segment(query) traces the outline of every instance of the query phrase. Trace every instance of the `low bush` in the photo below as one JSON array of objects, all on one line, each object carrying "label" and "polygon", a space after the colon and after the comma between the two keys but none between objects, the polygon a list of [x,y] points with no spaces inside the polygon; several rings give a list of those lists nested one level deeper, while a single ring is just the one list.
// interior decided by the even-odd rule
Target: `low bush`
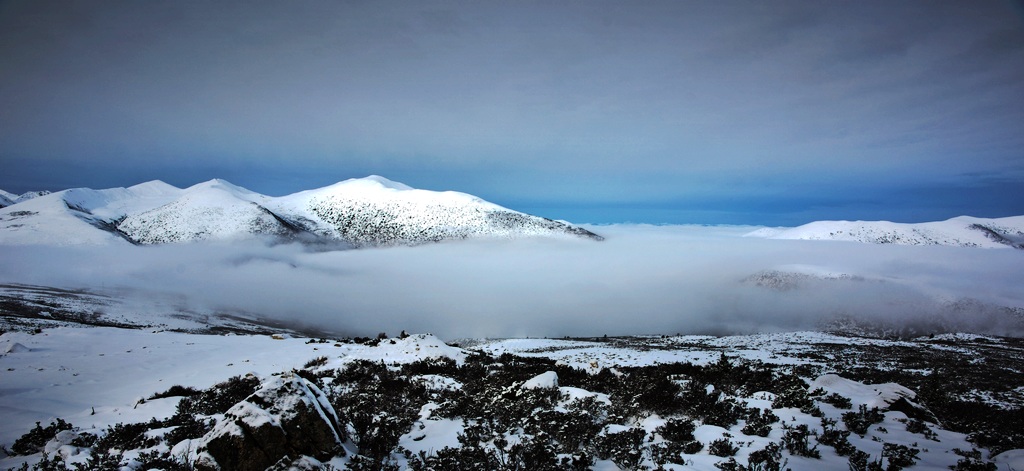
[{"label": "low bush", "polygon": [[811,434],[809,428],[806,424],[802,424],[792,427],[784,425],[785,433],[782,439],[782,444],[791,455],[812,458],[821,458],[820,453],[817,449],[817,445],[811,446],[810,439]]},{"label": "low bush", "polygon": [[711,442],[708,448],[709,453],[715,456],[724,457],[730,457],[735,455],[740,450],[726,437],[724,437]]},{"label": "low bush", "polygon": [[774,414],[771,409],[754,409],[749,411],[745,424],[741,431],[745,434],[763,437],[767,437],[772,429],[772,425],[779,421],[779,417]]},{"label": "low bush", "polygon": [[31,430],[20,437],[11,445],[10,452],[13,455],[30,455],[42,451],[45,444],[55,437],[58,432],[70,430],[74,427],[69,423],[58,417],[55,422],[51,422],[48,426],[42,427],[38,421]]},{"label": "low bush", "polygon": [[863,437],[867,432],[868,428],[873,424],[882,422],[884,419],[884,414],[876,407],[869,409],[863,403],[856,412],[851,411],[842,414],[842,419],[848,430]]}]

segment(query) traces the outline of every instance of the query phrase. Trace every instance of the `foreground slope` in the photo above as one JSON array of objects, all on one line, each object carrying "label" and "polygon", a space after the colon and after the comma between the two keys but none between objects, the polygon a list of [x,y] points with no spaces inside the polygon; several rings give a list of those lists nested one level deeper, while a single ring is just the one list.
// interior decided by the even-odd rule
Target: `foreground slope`
[{"label": "foreground slope", "polygon": [[991,248],[1011,248],[1024,249],[1024,216],[989,219],[963,216],[943,221],[912,224],[883,221],[818,221],[793,228],[777,230],[759,230],[748,235],[780,239],[824,240],[851,241],[879,244],[920,245],[938,245]]},{"label": "foreground slope", "polygon": [[0,454],[0,468],[45,469],[480,469],[869,470],[1022,469],[1024,436],[1018,428],[1024,394],[1019,388],[1024,347],[1017,339],[955,335],[897,341],[848,337],[811,332],[724,337],[695,336],[475,341],[456,349],[429,335],[331,341],[280,336],[214,336],[104,328],[62,328],[0,334],[0,361],[6,369],[0,442],[11,455]]}]

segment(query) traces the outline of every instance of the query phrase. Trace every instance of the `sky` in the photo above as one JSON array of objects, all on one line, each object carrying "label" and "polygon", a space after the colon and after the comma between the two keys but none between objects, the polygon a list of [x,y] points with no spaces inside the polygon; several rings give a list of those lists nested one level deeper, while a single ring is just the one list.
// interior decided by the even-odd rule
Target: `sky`
[{"label": "sky", "polygon": [[919,222],[961,216],[998,217],[1024,214],[1024,4],[1020,0],[820,2],[578,1],[532,2],[206,1],[3,1],[0,7],[0,188],[9,192],[128,186],[156,178],[183,187],[217,177],[274,197],[373,173],[424,189],[464,191],[516,210],[583,223],[614,222],[796,225],[824,218]]}]

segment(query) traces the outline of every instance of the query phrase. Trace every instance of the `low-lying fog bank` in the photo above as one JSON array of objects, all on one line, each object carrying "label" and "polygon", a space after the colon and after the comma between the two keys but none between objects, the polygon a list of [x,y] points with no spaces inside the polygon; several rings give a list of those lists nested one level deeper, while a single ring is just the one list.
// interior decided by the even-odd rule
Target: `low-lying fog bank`
[{"label": "low-lying fog bank", "polygon": [[0,282],[92,289],[129,289],[143,296],[154,293],[179,297],[197,309],[239,309],[276,319],[357,335],[371,335],[381,332],[432,332],[443,337],[578,336],[687,333],[746,333],[820,328],[825,325],[869,323],[895,330],[913,328],[922,333],[946,329],[1018,336],[1024,334],[1024,253],[1012,250],[876,245],[840,242],[773,240],[741,237],[753,228],[617,225],[590,227],[607,240],[534,239],[451,242],[413,247],[316,252],[297,245],[266,246],[257,242],[129,247],[58,248],[25,246],[4,248],[0,256]]}]

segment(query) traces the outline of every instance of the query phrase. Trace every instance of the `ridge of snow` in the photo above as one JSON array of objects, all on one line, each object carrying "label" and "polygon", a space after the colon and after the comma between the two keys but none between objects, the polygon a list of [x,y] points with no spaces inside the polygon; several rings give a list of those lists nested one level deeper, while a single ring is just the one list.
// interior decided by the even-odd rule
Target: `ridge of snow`
[{"label": "ridge of snow", "polygon": [[116,227],[139,243],[148,244],[175,242],[187,242],[203,240],[224,240],[264,235],[288,236],[293,230],[283,222],[280,218],[258,203],[267,197],[219,179],[215,179],[192,186],[181,191],[181,196],[161,206],[128,216]]},{"label": "ridge of snow", "polygon": [[50,191],[44,190],[38,191],[32,191],[26,192],[20,195],[13,199],[15,203],[18,203],[30,200],[38,197],[47,195],[52,193]]},{"label": "ridge of snow", "polygon": [[365,186],[376,186],[391,190],[402,191],[412,190],[415,189],[403,183],[397,182],[378,175],[372,175],[365,177],[348,179],[339,183],[352,186],[356,185]]},{"label": "ridge of snow", "polygon": [[183,190],[160,180],[152,180],[128,187],[127,189],[133,193],[140,196],[163,196],[176,195]]},{"label": "ridge of snow", "polygon": [[217,195],[225,193],[238,198],[250,201],[266,200],[268,197],[221,179],[216,178],[196,184],[185,189],[184,192],[194,194],[208,194]]},{"label": "ridge of snow", "polygon": [[746,234],[751,237],[764,237],[776,239],[829,240],[882,244],[913,245],[940,245],[991,248],[1024,248],[1024,216],[1016,216],[1001,218],[981,218],[966,216],[959,216],[943,221],[920,223],[898,223],[887,221],[817,221],[793,228],[781,230],[773,234],[771,230],[759,229]]}]

